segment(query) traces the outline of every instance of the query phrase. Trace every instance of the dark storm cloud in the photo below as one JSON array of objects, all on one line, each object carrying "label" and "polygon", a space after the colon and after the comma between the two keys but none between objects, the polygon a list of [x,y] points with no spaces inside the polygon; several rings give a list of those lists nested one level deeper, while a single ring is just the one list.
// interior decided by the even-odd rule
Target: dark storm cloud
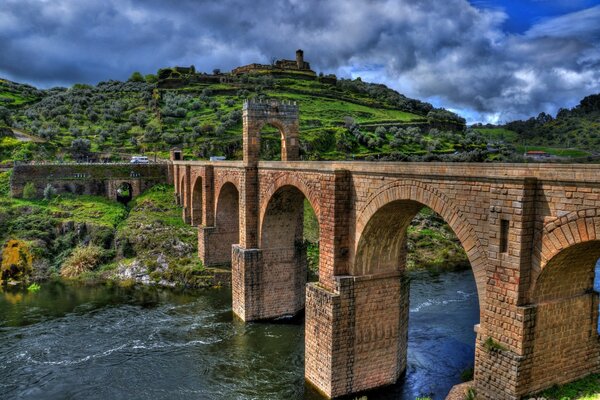
[{"label": "dark storm cloud", "polygon": [[292,58],[295,48],[303,48],[314,69],[342,74],[360,74],[372,80],[384,82],[413,97],[435,100],[438,104],[486,119],[507,119],[532,115],[541,111],[554,112],[561,106],[571,106],[584,95],[600,91],[600,6],[540,22],[523,34],[507,34],[501,28],[507,17],[503,12],[475,8],[465,0],[339,0],[267,1],[223,0],[219,1],[109,0],[102,1],[76,0],[4,0],[0,9],[0,75],[45,86],[78,82],[95,82],[112,78],[126,79],[134,69],[149,73],[168,65],[195,65],[199,70],[228,69],[244,63],[269,61],[273,58]]}]

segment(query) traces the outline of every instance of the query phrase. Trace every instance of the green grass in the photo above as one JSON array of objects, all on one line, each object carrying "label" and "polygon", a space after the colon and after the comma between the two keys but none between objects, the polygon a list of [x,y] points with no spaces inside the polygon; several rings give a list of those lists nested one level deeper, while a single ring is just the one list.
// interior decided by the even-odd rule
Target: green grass
[{"label": "green grass", "polygon": [[518,152],[524,153],[527,151],[543,151],[549,154],[560,157],[569,157],[573,158],[584,157],[591,155],[591,153],[583,150],[570,148],[557,148],[545,146],[537,146],[533,145],[529,146],[517,145],[516,147]]},{"label": "green grass", "polygon": [[502,128],[474,128],[474,130],[480,133],[490,139],[507,141],[512,143],[517,141],[518,137],[515,132],[508,129]]},{"label": "green grass", "polygon": [[557,386],[542,392],[537,395],[532,397],[537,398],[541,397],[550,400],[600,400],[600,374],[592,374],[580,380],[561,386]]}]

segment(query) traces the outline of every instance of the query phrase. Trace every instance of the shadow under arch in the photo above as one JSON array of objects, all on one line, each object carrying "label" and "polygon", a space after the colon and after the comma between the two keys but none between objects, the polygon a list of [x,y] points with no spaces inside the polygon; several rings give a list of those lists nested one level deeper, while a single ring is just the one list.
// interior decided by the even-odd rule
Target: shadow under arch
[{"label": "shadow under arch", "polygon": [[131,184],[127,182],[123,182],[121,183],[120,183],[116,191],[116,198],[115,200],[121,203],[126,205],[127,204],[132,200],[133,196],[133,188]]}]

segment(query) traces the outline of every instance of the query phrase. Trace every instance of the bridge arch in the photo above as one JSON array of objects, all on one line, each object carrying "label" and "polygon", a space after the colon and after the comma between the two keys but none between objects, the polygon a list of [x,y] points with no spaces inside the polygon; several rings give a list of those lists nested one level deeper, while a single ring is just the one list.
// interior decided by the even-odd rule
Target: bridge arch
[{"label": "bridge arch", "polygon": [[428,207],[441,216],[455,233],[467,255],[476,281],[480,305],[484,303],[487,280],[486,273],[486,254],[474,229],[451,199],[433,187],[417,181],[403,181],[384,186],[373,195],[359,211],[356,223],[356,238],[354,248],[354,261],[351,265],[350,275],[361,275],[399,271],[405,260],[404,245],[406,228],[421,208]]},{"label": "bridge arch", "polygon": [[191,224],[194,226],[198,226],[203,223],[202,219],[203,201],[203,180],[201,176],[198,176],[195,180],[193,184],[192,190],[191,209]]},{"label": "bridge arch", "polygon": [[185,199],[185,174],[181,173],[180,176],[178,183],[179,205],[183,207],[185,207],[186,204]]},{"label": "bridge arch", "polygon": [[259,213],[259,241],[261,240],[263,223],[268,206],[274,195],[282,188],[288,186],[296,188],[307,199],[316,215],[320,225],[321,220],[320,205],[319,199],[317,195],[303,179],[291,174],[282,174],[277,177],[266,189],[262,196],[263,200],[260,206]]},{"label": "bridge arch", "polygon": [[213,255],[213,264],[231,264],[232,245],[239,243],[240,194],[235,184],[231,182],[227,181],[221,185],[217,194],[215,208],[215,230],[213,234],[213,243],[211,251]]},{"label": "bridge arch", "polygon": [[[599,298],[595,288],[595,268],[600,257],[600,210],[591,209],[571,213],[545,225],[543,231],[542,244],[538,244],[541,260],[540,269],[534,277],[530,291],[530,305],[534,319],[532,326],[532,353],[530,378],[532,392],[557,384],[563,384],[581,377],[580,370],[597,371],[600,367],[600,347],[598,331]],[[547,374],[550,369],[553,373]]]},{"label": "bridge arch", "polygon": [[264,319],[294,315],[304,309],[306,294],[306,286],[308,275],[307,247],[304,237],[305,199],[312,206],[319,222],[318,211],[314,205],[318,204],[315,197],[308,187],[299,179],[282,175],[268,188],[260,209],[259,230],[259,246],[261,253],[260,273],[256,275],[253,285],[258,294],[258,312],[257,319]]}]

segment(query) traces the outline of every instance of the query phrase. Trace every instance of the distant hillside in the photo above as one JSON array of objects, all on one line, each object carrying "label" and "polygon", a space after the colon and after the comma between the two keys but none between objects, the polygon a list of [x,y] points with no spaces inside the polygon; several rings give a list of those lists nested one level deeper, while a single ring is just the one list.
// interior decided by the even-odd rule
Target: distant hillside
[{"label": "distant hillside", "polygon": [[[308,76],[297,71],[278,73],[255,71],[245,74],[198,74],[193,70],[186,75],[185,70],[172,68],[159,71],[166,80],[158,80],[154,74],[144,78],[136,72],[128,82],[109,81],[93,86],[77,84],[70,88],[37,89],[3,80],[3,96],[14,100],[0,109],[0,122],[45,141],[44,143],[19,142],[12,138],[0,139],[0,161],[43,159],[119,159],[135,153],[158,152],[159,156],[166,157],[169,147],[183,145],[187,157],[206,158],[212,155],[223,155],[230,159],[241,159],[241,112],[243,100],[247,98],[272,98],[296,101],[300,105],[301,155],[303,159],[440,159],[483,161],[488,158],[485,139],[475,132],[466,132],[464,119],[446,110],[433,108],[430,104],[406,97],[383,85],[326,76]],[[278,159],[280,145],[278,133],[273,127],[266,127],[262,134],[263,159]]]},{"label": "distant hillside", "polygon": [[594,156],[600,153],[600,93],[586,97],[575,107],[571,109],[560,109],[556,117],[543,113],[524,121],[522,120],[513,121],[501,126],[476,126],[472,128],[488,138],[493,138],[513,144],[521,152],[528,150],[541,150],[558,157],[569,157],[582,158]]}]

